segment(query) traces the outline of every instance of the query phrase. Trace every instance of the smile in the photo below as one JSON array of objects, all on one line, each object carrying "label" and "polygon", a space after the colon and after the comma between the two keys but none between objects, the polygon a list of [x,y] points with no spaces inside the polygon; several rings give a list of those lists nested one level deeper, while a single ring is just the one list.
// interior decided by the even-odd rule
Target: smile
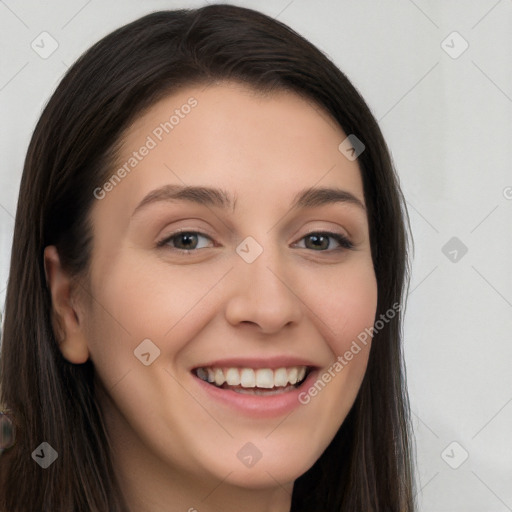
[{"label": "smile", "polygon": [[235,412],[236,416],[242,414],[259,421],[290,414],[293,410],[303,406],[299,399],[299,394],[312,385],[322,367],[309,359],[284,354],[271,357],[248,357],[240,356],[217,360],[204,361],[189,370],[200,394],[205,396],[205,403],[211,402],[229,414]]},{"label": "smile", "polygon": [[222,389],[231,389],[236,392],[266,395],[280,393],[292,390],[299,386],[307,377],[312,368],[305,366],[295,366],[291,367],[283,367],[275,369],[265,368],[260,368],[256,369],[250,368],[226,367],[201,367],[194,370],[195,375],[202,380]]}]

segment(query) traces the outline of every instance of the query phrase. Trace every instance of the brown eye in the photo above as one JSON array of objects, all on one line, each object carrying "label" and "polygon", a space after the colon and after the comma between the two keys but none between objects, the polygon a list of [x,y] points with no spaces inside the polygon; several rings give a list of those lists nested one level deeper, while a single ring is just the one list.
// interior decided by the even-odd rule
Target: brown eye
[{"label": "brown eye", "polygon": [[353,244],[344,236],[338,233],[328,232],[312,232],[305,236],[302,240],[309,240],[310,243],[306,242],[305,245],[307,249],[311,249],[317,252],[327,252],[331,243],[329,239],[334,239],[338,243],[339,247],[332,248],[329,250],[336,250],[341,248],[345,249],[349,249],[353,248]]},{"label": "brown eye", "polygon": [[195,231],[181,231],[171,235],[158,243],[157,247],[169,247],[174,250],[185,252],[192,252],[197,249],[206,248],[204,247],[198,247],[198,241],[201,237],[210,240],[212,239],[210,237],[202,233]]}]

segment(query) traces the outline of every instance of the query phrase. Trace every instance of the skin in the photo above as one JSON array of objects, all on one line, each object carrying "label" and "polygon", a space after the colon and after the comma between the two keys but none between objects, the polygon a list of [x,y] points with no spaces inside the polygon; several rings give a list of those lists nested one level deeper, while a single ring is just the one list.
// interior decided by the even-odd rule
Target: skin
[{"label": "skin", "polygon": [[[294,93],[283,91],[264,96],[238,83],[226,82],[204,87],[190,87],[160,101],[135,122],[126,133],[118,164],[126,162],[161,122],[193,96],[199,103],[105,198],[95,201],[91,213],[94,239],[90,272],[84,287],[74,284],[61,266],[54,246],[45,249],[45,266],[53,302],[55,323],[63,356],[77,365],[91,358],[97,370],[98,396],[112,444],[114,465],[129,506],[138,511],[238,511],[289,512],[294,481],[314,464],[333,438],[353,404],[365,372],[371,341],[306,405],[300,405],[289,415],[270,418],[250,418],[214,400],[209,400],[189,370],[207,361],[228,357],[269,357],[283,354],[304,357],[326,371],[339,355],[343,355],[360,332],[374,324],[377,301],[377,285],[372,263],[366,210],[348,202],[292,211],[289,206],[295,194],[305,187],[336,186],[349,192],[365,204],[358,160],[350,161],[337,148],[347,136],[327,113]],[[161,201],[131,214],[148,192],[167,184],[219,186],[237,197],[235,212],[184,201]],[[178,254],[180,237],[159,248],[156,243],[181,228],[206,234],[192,240],[193,254]],[[354,245],[354,249],[341,249],[334,238],[317,249],[307,235],[326,230],[344,234]],[[149,366],[142,365],[132,352],[147,337],[160,348],[160,356]],[[261,245],[263,253],[249,265],[234,250],[249,235]],[[247,441],[257,446],[263,457],[249,469],[235,455]]]}]

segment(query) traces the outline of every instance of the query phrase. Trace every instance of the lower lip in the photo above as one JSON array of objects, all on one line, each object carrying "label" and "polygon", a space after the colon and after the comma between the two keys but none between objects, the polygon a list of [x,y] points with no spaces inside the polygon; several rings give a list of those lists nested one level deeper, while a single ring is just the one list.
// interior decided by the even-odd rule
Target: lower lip
[{"label": "lower lip", "polygon": [[313,370],[308,376],[304,382],[298,387],[292,390],[277,394],[267,396],[261,395],[244,394],[228,389],[220,388],[204,381],[193,374],[191,374],[202,390],[211,398],[249,416],[261,418],[269,418],[288,414],[301,405],[299,399],[299,395],[310,387],[315,380],[318,370]]}]

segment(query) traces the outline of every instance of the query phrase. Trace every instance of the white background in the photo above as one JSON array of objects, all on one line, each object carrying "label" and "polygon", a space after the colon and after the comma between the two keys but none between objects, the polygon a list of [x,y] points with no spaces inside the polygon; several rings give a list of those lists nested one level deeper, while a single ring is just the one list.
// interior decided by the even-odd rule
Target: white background
[{"label": "white background", "polygon": [[[512,0],[452,1],[401,0],[391,1],[280,0],[238,1],[237,5],[256,8],[286,23],[327,53],[360,91],[374,113],[390,147],[408,204],[415,247],[412,278],[405,321],[405,353],[417,448],[418,509],[425,512],[512,512],[512,336]],[[23,162],[31,133],[43,107],[67,68],[91,45],[112,30],[154,10],[202,6],[205,2],[72,0],[68,1],[0,1],[0,152],[0,305],[3,310],[17,197]],[[45,30],[59,43],[56,52],[43,60],[30,45]],[[459,247],[441,250],[452,237],[457,237]],[[461,55],[464,44],[455,31],[470,45]],[[461,258],[460,243],[468,248]]]}]

